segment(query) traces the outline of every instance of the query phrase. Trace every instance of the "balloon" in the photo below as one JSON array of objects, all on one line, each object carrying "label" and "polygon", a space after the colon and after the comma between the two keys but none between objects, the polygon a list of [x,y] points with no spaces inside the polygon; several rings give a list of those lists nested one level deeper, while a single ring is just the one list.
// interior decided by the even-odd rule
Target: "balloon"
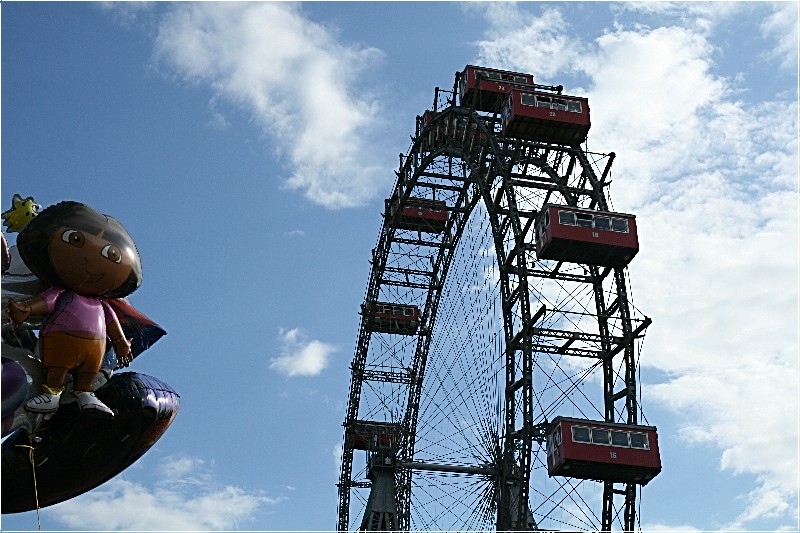
[{"label": "balloon", "polygon": [[[2,442],[2,513],[22,512],[59,503],[90,490],[112,478],[141,457],[165,432],[179,411],[179,394],[156,378],[132,372],[111,375],[120,365],[116,349],[121,349],[127,364],[167,333],[159,325],[131,306],[125,298],[141,284],[141,262],[131,237],[118,221],[77,202],[62,202],[44,210],[26,227],[14,225],[14,231],[20,231],[16,245],[7,252],[3,238],[2,299]],[[57,334],[74,331],[88,332],[96,312],[71,315],[63,308],[75,309],[75,294],[95,303],[101,300],[109,305],[101,311],[108,328],[93,328],[96,341],[109,337],[106,353],[91,352],[91,372],[72,374],[47,385],[54,388],[64,387],[57,411],[49,415],[25,411],[25,402],[41,392],[45,372],[36,331],[50,328]],[[97,418],[79,410],[73,388],[94,391],[99,404],[114,411],[114,418]],[[98,267],[91,273],[111,276],[108,287],[73,277],[72,261],[87,261]],[[7,224],[14,217],[33,219],[25,214],[36,206],[31,199],[14,198],[14,207],[2,215]],[[39,306],[34,313],[29,306],[42,304],[41,292],[58,290],[67,295],[45,314]],[[45,344],[44,360],[56,352],[59,356],[76,355],[73,350],[58,352],[55,339]],[[92,253],[73,257],[75,248],[91,248]],[[71,367],[73,362],[59,362],[54,366]],[[91,375],[98,366],[100,370],[91,382]],[[77,317],[82,321],[76,326],[72,319]],[[59,245],[56,254],[50,243]],[[97,226],[106,231],[97,235]],[[130,339],[130,348],[123,339]]]},{"label": "balloon", "polygon": [[23,403],[26,399],[28,387],[27,379],[27,375],[20,364],[6,357],[2,357],[2,434],[5,435],[11,428],[15,412]]},{"label": "balloon", "polygon": [[43,375],[41,363],[30,351],[3,343],[2,348],[2,436],[4,437],[18,428],[24,428],[33,431],[33,415],[24,409],[23,403],[39,391]]},{"label": "balloon", "polygon": [[[95,392],[99,399],[117,412],[113,419],[100,419],[81,414],[75,403],[63,404],[52,417],[41,424],[35,433],[33,443],[25,431],[18,431],[7,438],[2,445],[2,513],[17,513],[36,509],[36,497],[38,491],[38,506],[45,507],[67,500],[92,489],[114,477],[142,456],[165,433],[179,411],[179,395],[167,384],[154,377],[132,372],[113,375],[109,381]],[[36,486],[38,490],[34,490],[34,478],[29,451],[32,443],[34,451]]]},{"label": "balloon", "polygon": [[119,298],[106,300],[114,311],[127,338],[131,338],[131,353],[134,358],[150,347],[163,336],[167,332],[152,320],[141,312],[130,305],[126,299]]}]

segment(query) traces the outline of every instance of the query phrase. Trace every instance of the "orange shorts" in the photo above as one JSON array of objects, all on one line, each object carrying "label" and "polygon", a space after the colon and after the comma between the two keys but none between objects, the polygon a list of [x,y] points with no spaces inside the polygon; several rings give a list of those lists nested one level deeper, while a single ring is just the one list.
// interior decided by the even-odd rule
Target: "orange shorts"
[{"label": "orange shorts", "polygon": [[93,339],[78,337],[66,333],[54,332],[45,334],[40,337],[40,349],[43,365],[47,367],[60,367],[69,370],[77,369],[81,372],[97,373],[100,369],[105,352],[106,339]]}]

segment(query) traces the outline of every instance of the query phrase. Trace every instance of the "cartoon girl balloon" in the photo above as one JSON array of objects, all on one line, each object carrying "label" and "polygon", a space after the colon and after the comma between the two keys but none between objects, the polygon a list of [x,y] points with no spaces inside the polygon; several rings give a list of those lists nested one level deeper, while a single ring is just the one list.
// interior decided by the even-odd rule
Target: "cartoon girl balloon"
[{"label": "cartoon girl balloon", "polygon": [[131,236],[117,220],[78,202],[66,201],[46,208],[30,221],[17,237],[17,246],[21,258],[32,272],[52,286],[34,298],[20,302],[9,300],[9,315],[16,325],[33,316],[44,316],[45,320],[40,330],[39,347],[45,374],[42,392],[26,401],[25,409],[35,413],[51,414],[57,411],[68,373],[73,375],[73,393],[82,412],[100,417],[113,418],[114,412],[95,396],[92,389],[106,350],[106,338],[110,338],[119,362],[126,367],[132,359],[130,340],[126,338],[114,309],[106,300],[125,297],[140,287],[142,276],[141,260]]}]

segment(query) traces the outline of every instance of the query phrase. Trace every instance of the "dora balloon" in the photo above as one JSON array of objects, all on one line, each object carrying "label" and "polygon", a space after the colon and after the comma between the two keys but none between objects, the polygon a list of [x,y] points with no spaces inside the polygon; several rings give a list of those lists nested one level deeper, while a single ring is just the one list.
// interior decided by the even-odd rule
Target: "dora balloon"
[{"label": "dora balloon", "polygon": [[74,375],[73,393],[82,412],[112,418],[114,413],[93,394],[92,385],[101,366],[106,347],[106,338],[110,337],[119,361],[126,366],[131,362],[130,340],[126,339],[115,312],[105,299],[125,297],[140,286],[142,275],[141,261],[132,238],[117,220],[78,202],[61,202],[40,212],[17,236],[17,246],[22,259],[31,271],[52,286],[32,299],[22,302],[9,301],[10,317],[15,324],[23,323],[30,316],[45,316],[39,339],[40,351],[46,374],[41,393],[31,398],[25,405],[26,410],[39,413],[52,413],[57,410],[67,374]]}]

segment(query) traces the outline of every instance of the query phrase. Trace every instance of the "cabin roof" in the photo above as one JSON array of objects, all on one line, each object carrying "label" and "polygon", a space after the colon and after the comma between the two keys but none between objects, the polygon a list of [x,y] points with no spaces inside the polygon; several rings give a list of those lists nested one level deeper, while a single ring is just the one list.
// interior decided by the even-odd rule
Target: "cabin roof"
[{"label": "cabin roof", "polygon": [[651,431],[657,431],[657,427],[653,426],[633,424],[616,423],[568,417],[558,416],[551,421],[551,425],[554,425],[562,421],[567,421],[567,422],[591,425],[597,425],[628,430],[637,429]]},{"label": "cabin roof", "polygon": [[513,71],[495,68],[468,64],[464,70],[469,68],[488,71],[498,72],[528,76],[533,77],[533,75],[531,74],[517,71]]}]

